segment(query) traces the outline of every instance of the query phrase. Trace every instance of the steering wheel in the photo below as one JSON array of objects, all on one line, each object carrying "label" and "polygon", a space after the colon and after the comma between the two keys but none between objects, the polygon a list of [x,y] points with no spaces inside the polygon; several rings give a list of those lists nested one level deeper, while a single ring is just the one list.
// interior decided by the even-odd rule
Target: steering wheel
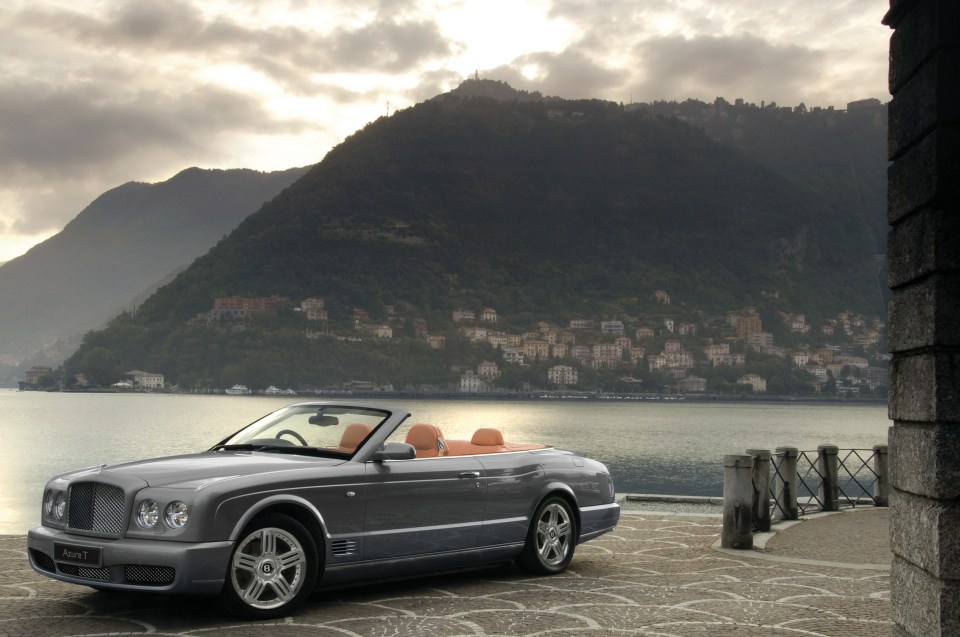
[{"label": "steering wheel", "polygon": [[278,432],[275,436],[275,438],[280,439],[284,435],[289,435],[295,438],[299,441],[301,445],[306,446],[310,446],[307,442],[300,434],[295,431],[289,429],[285,429]]}]

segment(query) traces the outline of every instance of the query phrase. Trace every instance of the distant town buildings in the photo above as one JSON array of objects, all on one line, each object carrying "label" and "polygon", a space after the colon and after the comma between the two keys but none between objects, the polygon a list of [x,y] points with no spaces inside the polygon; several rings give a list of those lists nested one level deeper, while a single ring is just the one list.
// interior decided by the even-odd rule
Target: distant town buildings
[{"label": "distant town buildings", "polygon": [[[883,343],[885,326],[881,319],[843,311],[812,326],[804,313],[780,311],[770,330],[764,331],[760,314],[754,306],[711,315],[699,310],[688,310],[683,303],[674,306],[667,290],[657,289],[647,298],[646,314],[635,316],[576,317],[561,324],[543,319],[526,325],[524,330],[512,329],[493,306],[459,307],[451,312],[449,320],[431,318],[432,326],[405,301],[373,306],[374,311],[352,305],[338,310],[320,295],[292,302],[278,295],[259,297],[227,296],[214,298],[211,310],[194,319],[213,323],[229,319],[222,328],[241,331],[257,324],[252,318],[255,313],[284,310],[282,321],[300,320],[305,339],[335,339],[349,343],[415,337],[432,350],[444,350],[450,337],[456,338],[458,358],[468,350],[477,352],[476,368],[460,372],[461,363],[452,366],[448,389],[474,393],[493,391],[508,377],[512,388],[535,386],[533,373],[551,389],[576,388],[588,378],[592,390],[603,391],[606,384],[624,392],[669,391],[691,394],[729,390],[732,383],[748,387],[751,393],[766,393],[768,380],[751,368],[747,360],[762,360],[769,370],[771,357],[785,360],[784,365],[807,375],[809,390],[855,394],[886,389],[886,367],[879,344]],[[138,389],[164,389],[164,375],[133,370],[121,382]],[[51,368],[38,366],[26,371],[25,389],[53,381]],[[788,335],[789,348],[777,343],[778,335]],[[504,375],[503,366],[521,368]],[[718,367],[738,367],[735,373]],[[783,376],[778,376],[778,387],[784,386]],[[379,380],[378,387],[391,386]]]},{"label": "distant town buildings", "polygon": [[578,382],[578,372],[572,367],[568,365],[556,365],[548,369],[547,377],[550,384],[565,387],[576,385]]}]

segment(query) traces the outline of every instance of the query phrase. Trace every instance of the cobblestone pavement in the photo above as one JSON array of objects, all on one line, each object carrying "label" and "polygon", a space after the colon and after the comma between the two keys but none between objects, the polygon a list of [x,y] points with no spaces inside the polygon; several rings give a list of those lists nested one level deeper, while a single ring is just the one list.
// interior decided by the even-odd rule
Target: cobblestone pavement
[{"label": "cobblestone pavement", "polygon": [[615,532],[580,546],[568,572],[554,577],[530,577],[511,567],[315,594],[293,617],[269,622],[245,623],[226,617],[210,599],[103,593],[38,577],[27,565],[24,536],[0,536],[0,636],[89,636],[146,634],[189,637],[249,636],[254,637],[370,637],[390,635],[431,636],[542,636],[557,637],[627,635],[672,636],[866,636],[890,634],[889,573],[882,565],[861,569],[806,558],[818,556],[813,547],[832,541],[815,532],[819,524],[851,546],[844,563],[884,554],[888,547],[867,546],[856,532],[861,520],[874,530],[887,523],[880,515],[858,518],[859,512],[803,521],[766,543],[772,547],[764,551],[721,552],[713,548],[721,529],[721,518],[625,512]]}]

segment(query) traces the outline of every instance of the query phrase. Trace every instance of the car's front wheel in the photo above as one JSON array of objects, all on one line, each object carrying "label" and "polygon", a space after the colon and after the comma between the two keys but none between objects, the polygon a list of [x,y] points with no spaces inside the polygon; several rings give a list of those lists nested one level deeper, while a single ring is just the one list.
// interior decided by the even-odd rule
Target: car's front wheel
[{"label": "car's front wheel", "polygon": [[318,552],[310,533],[300,522],[287,515],[272,513],[254,519],[242,533],[234,548],[221,597],[222,602],[230,612],[251,619],[268,619],[288,614],[309,596],[315,585],[318,568]]},{"label": "car's front wheel", "polygon": [[577,536],[577,524],[569,503],[562,497],[554,496],[546,499],[540,504],[531,523],[524,548],[519,561],[520,567],[525,571],[536,574],[556,574],[565,570],[573,557]]}]

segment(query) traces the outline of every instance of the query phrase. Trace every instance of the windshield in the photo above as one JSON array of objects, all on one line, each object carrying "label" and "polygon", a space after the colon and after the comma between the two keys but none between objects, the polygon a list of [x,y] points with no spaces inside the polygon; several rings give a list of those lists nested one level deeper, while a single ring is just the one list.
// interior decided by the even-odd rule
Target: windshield
[{"label": "windshield", "polygon": [[376,409],[322,405],[293,405],[269,414],[216,445],[213,449],[270,451],[281,453],[300,453],[322,455],[352,456],[360,445],[376,427],[390,416],[389,412]]}]

